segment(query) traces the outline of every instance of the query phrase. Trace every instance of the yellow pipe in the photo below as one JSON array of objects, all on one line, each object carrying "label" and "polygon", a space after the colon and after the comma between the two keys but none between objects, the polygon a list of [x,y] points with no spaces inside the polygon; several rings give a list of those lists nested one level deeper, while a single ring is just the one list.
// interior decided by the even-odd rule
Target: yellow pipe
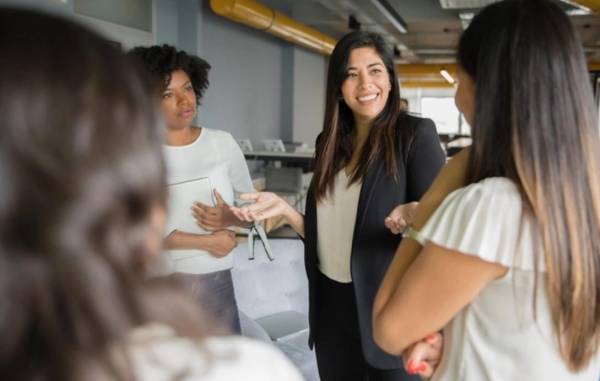
[{"label": "yellow pipe", "polygon": [[333,50],[336,40],[316,30],[294,20],[283,14],[263,5],[256,1],[252,0],[210,0],[211,9],[217,14],[235,21],[257,29],[262,30],[291,42],[320,53],[329,55]]},{"label": "yellow pipe", "polygon": [[575,0],[574,2],[588,8],[593,12],[596,13],[600,13],[600,0]]}]

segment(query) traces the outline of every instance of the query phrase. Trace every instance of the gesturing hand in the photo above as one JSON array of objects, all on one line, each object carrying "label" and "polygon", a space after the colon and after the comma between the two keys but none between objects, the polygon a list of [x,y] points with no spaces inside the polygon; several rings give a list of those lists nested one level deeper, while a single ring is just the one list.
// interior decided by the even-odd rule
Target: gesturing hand
[{"label": "gesturing hand", "polygon": [[439,333],[436,332],[417,342],[407,348],[402,355],[407,373],[412,374],[416,374],[425,379],[430,378],[436,370],[442,355],[443,349],[443,336]]},{"label": "gesturing hand", "polygon": [[216,230],[225,228],[231,226],[236,225],[237,221],[229,206],[223,199],[219,192],[215,189],[213,190],[216,202],[216,206],[212,207],[199,202],[194,203],[192,207],[192,214],[196,221],[197,225],[206,230]]},{"label": "gesturing hand", "polygon": [[291,207],[285,200],[271,192],[258,192],[256,193],[247,193],[239,195],[241,200],[254,201],[254,203],[238,208],[234,207],[230,208],[233,214],[240,220],[249,222],[258,221],[277,216],[284,215],[290,211]]},{"label": "gesturing hand", "polygon": [[399,234],[412,222],[418,203],[416,202],[412,202],[396,206],[388,216],[384,219],[384,223],[387,228],[394,234]]}]

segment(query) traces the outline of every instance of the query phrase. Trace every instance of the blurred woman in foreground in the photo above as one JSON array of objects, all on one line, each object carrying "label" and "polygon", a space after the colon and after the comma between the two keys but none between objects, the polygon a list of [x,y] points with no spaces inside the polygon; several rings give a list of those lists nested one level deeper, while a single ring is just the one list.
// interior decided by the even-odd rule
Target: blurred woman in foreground
[{"label": "blurred woman in foreground", "polygon": [[126,58],[109,43],[86,29],[59,18],[29,11],[0,8],[0,171],[3,185],[0,189],[0,322],[0,379],[5,380],[257,380],[299,380],[300,376],[283,356],[269,347],[240,338],[208,337],[210,324],[201,324],[196,305],[171,284],[145,280],[146,270],[160,251],[165,211],[165,173],[161,155],[162,130],[156,92]]}]

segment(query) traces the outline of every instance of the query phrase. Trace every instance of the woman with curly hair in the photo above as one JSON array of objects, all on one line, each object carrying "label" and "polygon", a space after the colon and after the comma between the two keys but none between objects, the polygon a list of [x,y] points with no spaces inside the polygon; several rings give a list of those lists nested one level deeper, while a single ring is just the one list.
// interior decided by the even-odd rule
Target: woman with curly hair
[{"label": "woman with curly hair", "polygon": [[166,176],[161,152],[162,128],[155,89],[130,60],[108,42],[89,30],[61,18],[40,13],[0,7],[0,142],[0,326],[0,379],[25,381],[126,380],[272,380],[301,380],[300,376],[285,357],[264,344],[239,337],[216,337],[209,321],[202,318],[196,303],[174,284],[163,279],[147,279],[147,270],[159,255],[164,227]]},{"label": "woman with curly hair", "polygon": [[240,333],[240,325],[230,269],[233,265],[233,258],[229,254],[237,244],[234,232],[226,228],[233,226],[248,226],[248,224],[237,219],[227,206],[233,203],[235,194],[254,190],[244,156],[233,137],[226,132],[193,125],[201,99],[209,84],[208,78],[209,64],[204,60],[168,45],[134,48],[129,54],[138,59],[162,89],[161,109],[166,123],[166,142],[164,149],[169,184],[176,184],[207,177],[214,190],[215,207],[199,202],[189,205],[199,226],[208,233],[201,234],[184,230],[170,219],[167,225],[165,244],[170,270],[199,293],[202,305],[213,310],[219,319],[234,332]]}]

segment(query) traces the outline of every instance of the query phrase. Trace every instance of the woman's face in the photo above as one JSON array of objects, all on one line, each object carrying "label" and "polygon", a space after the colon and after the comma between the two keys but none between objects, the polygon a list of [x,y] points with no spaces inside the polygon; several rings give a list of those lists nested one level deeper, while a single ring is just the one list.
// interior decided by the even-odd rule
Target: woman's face
[{"label": "woman's face", "polygon": [[388,99],[391,86],[391,82],[385,66],[382,60],[373,47],[363,47],[352,50],[350,54],[346,71],[346,77],[342,85],[341,90],[344,101],[352,111],[355,119],[356,123],[370,123],[384,108]]},{"label": "woman's face", "polygon": [[460,112],[463,114],[468,124],[473,128],[473,124],[475,109],[475,85],[473,79],[459,67],[457,70],[458,86],[455,95],[455,103]]},{"label": "woman's face", "polygon": [[169,84],[162,94],[161,109],[164,115],[167,127],[170,129],[180,129],[190,127],[197,111],[196,95],[189,77],[185,71],[181,70],[177,70],[171,73],[171,78]]}]

